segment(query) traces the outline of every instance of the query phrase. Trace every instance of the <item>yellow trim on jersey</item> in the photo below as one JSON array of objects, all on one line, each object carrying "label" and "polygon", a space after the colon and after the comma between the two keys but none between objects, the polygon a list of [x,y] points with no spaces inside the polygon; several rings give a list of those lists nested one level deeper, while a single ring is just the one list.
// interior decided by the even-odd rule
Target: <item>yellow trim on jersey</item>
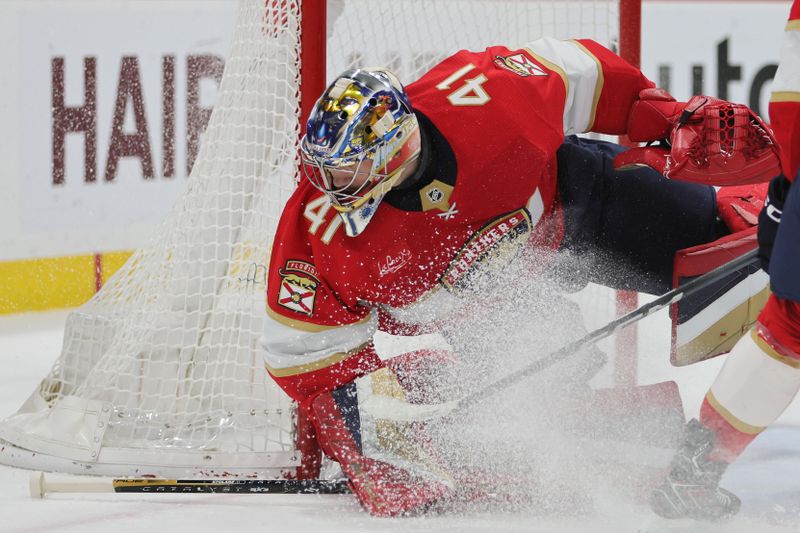
[{"label": "yellow trim on jersey", "polygon": [[530,54],[534,58],[542,64],[552,71],[557,73],[561,77],[565,87],[565,99],[569,94],[569,79],[565,71],[559,66],[549,61],[542,56],[536,53],[530,48],[527,47],[523,49]]},{"label": "yellow trim on jersey", "polygon": [[339,352],[319,360],[290,367],[282,368],[274,368],[265,363],[266,370],[273,376],[279,378],[312,372],[318,370],[332,366],[363,350],[372,340],[352,350],[345,352]]},{"label": "yellow trim on jersey", "polygon": [[755,343],[762,352],[777,361],[795,369],[800,369],[800,360],[783,355],[778,352],[763,339],[758,333],[754,327],[750,334]]},{"label": "yellow trim on jersey", "polygon": [[586,127],[586,131],[591,131],[595,121],[597,109],[604,84],[604,74],[602,65],[598,58],[583,45],[579,42],[575,40],[570,40],[568,41],[576,46],[594,61],[597,69],[597,80],[595,85],[595,89],[589,120]]},{"label": "yellow trim on jersey", "polygon": [[291,328],[307,332],[319,332],[349,326],[360,325],[369,321],[371,315],[368,314],[365,318],[353,323],[337,325],[323,325],[315,324],[295,319],[289,318],[276,312],[269,307],[267,307],[267,313],[270,318],[281,324]]},{"label": "yellow trim on jersey", "polygon": [[770,102],[800,102],[800,92],[794,91],[779,91],[771,93]]},{"label": "yellow trim on jersey", "polygon": [[766,428],[750,425],[740,420],[732,414],[725,407],[724,408],[714,396],[710,389],[706,395],[706,399],[716,412],[728,423],[737,430],[743,433],[754,435],[761,433]]},{"label": "yellow trim on jersey", "polygon": [[795,19],[797,20],[789,20],[785,28],[785,31],[800,31],[800,19]]}]

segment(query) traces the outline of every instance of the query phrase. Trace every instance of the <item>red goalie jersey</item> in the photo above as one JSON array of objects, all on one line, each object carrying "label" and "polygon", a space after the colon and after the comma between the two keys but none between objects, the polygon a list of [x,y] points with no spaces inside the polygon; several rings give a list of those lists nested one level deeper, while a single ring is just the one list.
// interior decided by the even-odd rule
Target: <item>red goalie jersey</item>
[{"label": "red goalie jersey", "polygon": [[445,60],[406,89],[423,130],[423,176],[413,190],[393,190],[386,196],[368,227],[356,238],[346,236],[341,220],[325,195],[304,180],[283,211],[273,247],[268,284],[268,317],[262,343],[269,372],[290,396],[300,401],[332,389],[380,366],[371,338],[378,328],[402,332],[434,324],[457,305],[459,292],[473,279],[486,259],[500,247],[536,246],[557,249],[562,235],[561,209],[556,194],[556,152],[567,134],[591,131],[614,134],[625,133],[629,110],[642,89],[654,86],[641,72],[593,41],[561,41],[541,39],[520,50],[496,46],[479,53],[463,51]]}]

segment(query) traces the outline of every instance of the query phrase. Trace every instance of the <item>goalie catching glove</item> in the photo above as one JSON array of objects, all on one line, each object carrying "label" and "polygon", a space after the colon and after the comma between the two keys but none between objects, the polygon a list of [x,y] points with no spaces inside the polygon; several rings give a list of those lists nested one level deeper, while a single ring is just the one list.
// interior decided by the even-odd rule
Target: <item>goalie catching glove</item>
[{"label": "goalie catching glove", "polygon": [[639,99],[633,104],[628,121],[627,133],[630,140],[636,142],[660,142],[660,144],[631,149],[617,156],[614,161],[615,168],[621,170],[644,166],[652,167],[667,178],[710,185],[738,185],[768,181],[780,172],[779,152],[770,128],[746,106],[707,96],[696,96],[686,103],[678,102],[663,89],[650,88],[640,92]]}]

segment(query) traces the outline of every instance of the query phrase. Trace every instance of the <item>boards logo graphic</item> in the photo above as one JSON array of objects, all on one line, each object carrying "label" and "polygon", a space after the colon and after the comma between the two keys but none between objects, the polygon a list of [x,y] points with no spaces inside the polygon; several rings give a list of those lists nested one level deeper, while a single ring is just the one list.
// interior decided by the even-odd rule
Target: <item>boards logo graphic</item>
[{"label": "boards logo graphic", "polygon": [[496,66],[510,71],[522,77],[535,76],[547,76],[548,74],[541,68],[532,61],[529,57],[522,53],[518,53],[510,56],[495,56],[494,62]]},{"label": "boards logo graphic", "polygon": [[281,281],[278,297],[278,304],[293,311],[311,316],[314,310],[316,291],[319,284],[314,265],[303,261],[293,260],[288,260],[284,269],[279,270]]}]

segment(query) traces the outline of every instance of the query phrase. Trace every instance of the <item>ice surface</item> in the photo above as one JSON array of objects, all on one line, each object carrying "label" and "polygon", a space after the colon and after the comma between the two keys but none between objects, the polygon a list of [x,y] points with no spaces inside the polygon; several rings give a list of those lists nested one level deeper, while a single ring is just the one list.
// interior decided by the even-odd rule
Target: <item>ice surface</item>
[{"label": "ice surface", "polygon": [[[455,514],[417,518],[387,519],[372,518],[363,513],[353,497],[348,495],[311,496],[251,495],[71,495],[57,494],[40,501],[28,497],[28,472],[0,466],[0,532],[42,531],[141,531],[148,528],[157,531],[221,531],[252,530],[301,532],[420,531],[468,532],[479,531],[703,532],[788,531],[800,528],[800,429],[796,403],[782,419],[782,424],[765,432],[730,469],[723,484],[743,499],[741,516],[724,524],[699,524],[688,521],[668,522],[655,518],[642,504],[597,500],[593,510],[582,516],[545,513],[530,508],[512,511],[463,510]],[[0,376],[0,417],[13,413],[47,371],[60,350],[65,311],[0,317],[0,360],[4,364]],[[639,374],[642,381],[653,382],[672,377],[679,383],[689,415],[696,414],[697,407],[721,360],[681,369],[670,368],[664,354],[648,354],[645,349]],[[656,328],[645,328],[639,344],[656,347],[665,329],[662,324]]]}]

